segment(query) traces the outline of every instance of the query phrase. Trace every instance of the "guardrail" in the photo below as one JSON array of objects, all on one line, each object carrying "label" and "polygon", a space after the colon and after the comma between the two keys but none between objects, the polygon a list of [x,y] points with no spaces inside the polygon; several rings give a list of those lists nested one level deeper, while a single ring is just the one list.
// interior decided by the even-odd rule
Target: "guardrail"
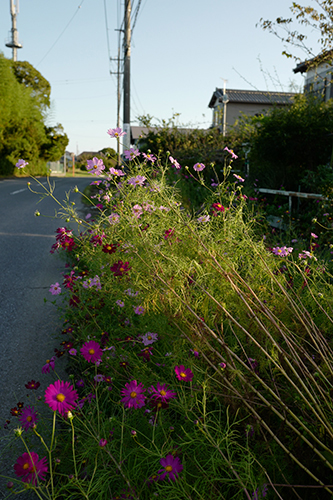
[{"label": "guardrail", "polygon": [[256,190],[262,193],[263,193],[279,195],[288,196],[289,198],[289,211],[291,214],[292,206],[292,197],[302,198],[309,199],[328,200],[328,198],[321,195],[322,194],[306,193],[291,191],[284,191],[265,188],[259,188]]}]

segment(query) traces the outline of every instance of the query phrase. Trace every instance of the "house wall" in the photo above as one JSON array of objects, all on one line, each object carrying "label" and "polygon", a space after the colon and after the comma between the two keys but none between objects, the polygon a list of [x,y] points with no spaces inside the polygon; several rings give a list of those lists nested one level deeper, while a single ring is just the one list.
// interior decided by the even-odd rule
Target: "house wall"
[{"label": "house wall", "polygon": [[[265,114],[268,110],[272,108],[273,104],[242,103],[238,103],[228,102],[226,110],[227,114],[226,121],[228,126],[232,126],[237,119],[241,117],[241,113],[248,115],[253,116],[257,114]],[[223,105],[220,104],[213,109],[213,126],[218,126],[222,124],[223,116]]]},{"label": "house wall", "polygon": [[304,93],[311,93],[315,95],[322,96],[323,100],[326,101],[333,97],[333,77],[332,79],[333,71],[333,66],[325,63],[321,63],[318,67],[309,69],[306,74],[305,78],[304,87]]}]

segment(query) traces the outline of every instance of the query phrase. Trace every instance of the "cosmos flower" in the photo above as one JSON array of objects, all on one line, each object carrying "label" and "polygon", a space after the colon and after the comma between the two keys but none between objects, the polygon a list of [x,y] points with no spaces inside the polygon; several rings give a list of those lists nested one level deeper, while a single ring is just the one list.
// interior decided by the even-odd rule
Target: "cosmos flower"
[{"label": "cosmos flower", "polygon": [[124,307],[124,305],[125,305],[123,301],[119,300],[117,300],[116,303],[119,307]]},{"label": "cosmos flower", "polygon": [[19,416],[19,420],[21,423],[24,430],[27,431],[35,425],[37,421],[37,413],[34,408],[35,407],[26,406],[22,411],[21,415]]},{"label": "cosmos flower", "polygon": [[19,169],[26,167],[25,166],[29,164],[29,163],[23,160],[24,159],[19,159],[17,163],[16,162],[15,167],[17,167]]},{"label": "cosmos flower", "polygon": [[189,368],[187,369],[182,365],[175,367],[175,371],[177,379],[181,381],[190,381],[192,380],[194,375],[193,374],[191,370]]},{"label": "cosmos flower", "polygon": [[124,151],[124,155],[127,160],[132,160],[136,157],[140,155],[140,153],[138,149],[130,148],[130,150],[128,150]]},{"label": "cosmos flower", "polygon": [[225,210],[224,206],[220,203],[213,203],[212,206],[213,209],[218,212],[224,212]]},{"label": "cosmos flower", "polygon": [[208,222],[210,220],[210,216],[209,215],[205,215],[200,217],[196,220],[200,223]]},{"label": "cosmos flower", "polygon": [[110,136],[111,138],[115,138],[118,139],[123,136],[127,134],[126,132],[122,131],[122,129],[118,127],[117,127],[113,129],[110,128],[107,132]]},{"label": "cosmos flower", "polygon": [[112,167],[109,170],[109,175],[121,176],[125,176],[125,173],[123,171],[119,169],[114,169],[116,168]]},{"label": "cosmos flower", "polygon": [[114,224],[119,222],[120,218],[120,216],[119,215],[115,213],[110,213],[112,214],[108,217],[110,224]]},{"label": "cosmos flower", "polygon": [[80,350],[81,354],[82,354],[86,361],[94,363],[99,360],[101,359],[103,352],[98,343],[92,340],[83,344],[82,348]]},{"label": "cosmos flower", "polygon": [[240,182],[244,182],[244,179],[240,176],[236,174],[233,174],[234,177]]},{"label": "cosmos flower", "polygon": [[102,171],[106,168],[105,167],[103,163],[103,160],[99,159],[96,157],[95,157],[91,160],[87,160],[87,170],[96,175],[101,175]]},{"label": "cosmos flower", "polygon": [[177,397],[176,393],[168,389],[168,385],[167,384],[163,384],[157,383],[157,387],[151,386],[148,390],[152,396],[152,397],[155,401],[168,402],[169,402],[169,400]]},{"label": "cosmos flower", "polygon": [[135,409],[143,407],[145,404],[146,395],[145,397],[143,393],[147,390],[144,388],[142,383],[138,384],[136,380],[134,380],[129,383],[125,383],[125,388],[121,392],[123,396],[124,396],[122,400],[123,404],[128,408],[135,408]]},{"label": "cosmos flower", "polygon": [[27,389],[36,390],[40,387],[40,382],[35,382],[35,380],[33,380],[29,381],[26,385],[25,383],[25,386]]},{"label": "cosmos flower", "polygon": [[50,384],[45,393],[45,401],[48,405],[53,411],[59,411],[60,414],[64,416],[68,411],[73,409],[76,405],[75,401],[78,397],[77,391],[73,387],[69,382],[57,380],[54,384]]},{"label": "cosmos flower", "polygon": [[25,453],[20,457],[18,458],[14,468],[16,475],[21,478],[24,483],[31,483],[36,486],[38,480],[45,480],[45,475],[48,470],[47,461],[46,456],[40,460],[38,454],[34,452],[29,453]]},{"label": "cosmos flower", "polygon": [[158,473],[162,475],[159,476],[159,481],[163,481],[166,477],[170,480],[175,481],[178,477],[178,473],[182,471],[183,467],[180,461],[179,457],[174,457],[171,453],[164,458],[163,458],[159,461],[163,468],[158,471]]},{"label": "cosmos flower", "polygon": [[205,165],[202,163],[196,163],[193,167],[193,169],[197,172],[201,171],[205,169]]},{"label": "cosmos flower", "polygon": [[46,364],[42,367],[42,373],[47,374],[45,373],[50,373],[50,369],[54,370],[55,364],[54,362],[56,358],[54,355],[51,359],[46,360]]},{"label": "cosmos flower", "polygon": [[56,284],[51,284],[49,291],[53,295],[57,295],[61,293],[61,287],[60,287],[58,282],[54,283]]},{"label": "cosmos flower", "polygon": [[175,159],[171,156],[169,156],[169,161],[177,168],[175,169],[180,169],[181,167],[181,166],[176,159]]},{"label": "cosmos flower", "polygon": [[293,251],[293,247],[288,247],[284,246],[282,247],[275,247],[272,249],[272,253],[273,253],[276,255],[282,256],[286,256]]},{"label": "cosmos flower", "polygon": [[146,334],[141,336],[142,340],[142,343],[146,346],[153,343],[158,340],[158,336],[157,333],[155,333],[147,332]]},{"label": "cosmos flower", "polygon": [[238,157],[233,151],[232,149],[229,149],[226,147],[223,149],[228,152],[228,153],[232,155],[232,159],[237,159]]},{"label": "cosmos flower", "polygon": [[138,307],[133,306],[134,308],[134,313],[138,315],[140,315],[144,314],[145,310],[143,306],[136,306]]},{"label": "cosmos flower", "polygon": [[110,265],[110,270],[113,272],[114,276],[123,276],[123,275],[128,273],[130,269],[129,262],[123,262],[120,260],[111,266]]},{"label": "cosmos flower", "polygon": [[146,179],[146,177],[139,175],[135,176],[137,177],[133,177],[128,180],[128,184],[130,184],[134,186],[134,187],[139,186],[143,186]]},{"label": "cosmos flower", "polygon": [[151,154],[147,153],[149,154],[142,153],[142,156],[147,160],[151,161],[153,164],[156,160],[156,157]]}]

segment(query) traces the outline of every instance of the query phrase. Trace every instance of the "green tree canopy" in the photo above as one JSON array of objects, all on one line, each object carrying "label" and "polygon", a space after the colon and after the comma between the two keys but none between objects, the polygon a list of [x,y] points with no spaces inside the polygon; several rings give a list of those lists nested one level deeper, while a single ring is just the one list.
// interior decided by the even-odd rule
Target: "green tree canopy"
[{"label": "green tree canopy", "polygon": [[25,61],[13,61],[12,64],[14,74],[18,82],[28,88],[32,90],[32,95],[41,102],[40,103],[47,107],[51,106],[50,105],[50,101],[51,87],[49,82],[43,77],[39,71],[32,66],[29,62]]}]

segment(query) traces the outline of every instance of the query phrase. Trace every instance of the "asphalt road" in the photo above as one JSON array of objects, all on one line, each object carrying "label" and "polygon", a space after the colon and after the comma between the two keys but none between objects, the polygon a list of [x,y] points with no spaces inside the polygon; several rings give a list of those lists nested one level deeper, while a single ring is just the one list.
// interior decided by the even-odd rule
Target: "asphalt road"
[{"label": "asphalt road", "polygon": [[[54,300],[49,290],[51,284],[57,282],[61,283],[65,262],[50,253],[51,246],[55,241],[55,231],[57,227],[66,225],[66,221],[52,218],[58,205],[49,197],[39,202],[40,196],[30,192],[27,187],[27,179],[0,180],[0,379],[1,383],[0,398],[0,474],[15,476],[13,466],[17,458],[17,452],[7,447],[9,436],[13,435],[13,429],[19,425],[17,418],[10,415],[10,410],[20,402],[31,405],[35,396],[39,395],[43,397],[45,388],[54,380],[48,375],[42,375],[41,369],[47,359],[54,355],[54,348],[58,346],[52,336],[60,332],[62,325],[57,308],[49,302],[44,303],[44,297]],[[70,199],[75,202],[79,211],[83,216],[84,210],[79,194],[70,191],[76,186],[82,191],[92,180],[87,178],[50,178],[56,184],[54,195],[60,200],[65,200],[65,192],[71,192]],[[24,384],[33,379],[41,383],[41,387],[36,391],[27,390]],[[0,500],[8,495],[7,480],[0,479]],[[31,186],[34,190],[43,191],[32,179]],[[63,372],[65,360],[61,358],[58,368]],[[9,430],[3,429],[6,419],[10,420]],[[46,178],[39,178],[40,182],[47,186]],[[42,215],[37,218],[34,214],[37,209]],[[28,498],[27,493],[15,498]]]}]

